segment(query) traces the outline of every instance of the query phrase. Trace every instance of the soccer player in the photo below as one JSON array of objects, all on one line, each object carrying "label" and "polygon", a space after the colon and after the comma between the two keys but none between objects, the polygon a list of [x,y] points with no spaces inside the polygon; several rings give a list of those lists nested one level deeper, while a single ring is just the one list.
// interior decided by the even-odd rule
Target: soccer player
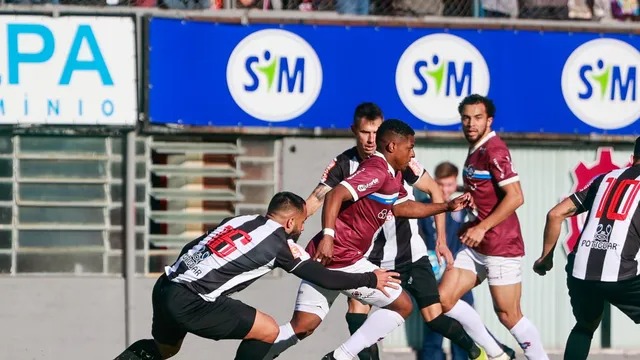
[{"label": "soccer player", "polygon": [[555,206],[548,212],[544,232],[544,241],[542,254],[532,269],[541,276],[553,268],[553,253],[560,233],[562,222],[569,217],[588,212],[587,219],[576,245],[568,256],[567,270],[567,283],[571,304],[576,322],[567,340],[564,356],[564,360],[580,360],[587,359],[593,335],[602,319],[605,301],[617,307],[637,324],[640,323],[640,269],[638,265],[640,257],[640,136],[635,141],[632,166],[612,171],[597,177],[585,188],[573,194]]},{"label": "soccer player", "polygon": [[463,99],[458,108],[461,118],[464,135],[470,146],[463,170],[464,185],[471,194],[477,211],[477,219],[462,226],[460,240],[469,247],[457,253],[453,269],[446,271],[439,286],[442,304],[446,314],[458,320],[472,337],[485,348],[489,356],[496,356],[503,350],[498,346],[488,346],[489,340],[485,338],[488,334],[478,314],[470,305],[459,299],[470,290],[487,279],[495,310],[500,321],[516,339],[528,359],[548,359],[535,325],[522,314],[520,306],[521,292],[521,265],[524,248],[519,221],[515,211],[524,201],[518,175],[513,166],[510,153],[506,145],[491,129],[495,111],[494,102],[483,96],[474,94]]},{"label": "soccer player", "polygon": [[277,266],[312,283],[331,289],[378,288],[382,297],[387,296],[387,289],[399,291],[398,280],[391,277],[399,274],[374,268],[358,273],[350,273],[328,270],[319,263],[311,260],[309,255],[295,242],[303,230],[307,216],[305,202],[301,197],[289,192],[282,192],[275,195],[270,202],[266,215],[245,215],[226,219],[214,230],[208,232],[186,245],[175,263],[165,268],[165,272],[155,284],[152,295],[153,311],[152,333],[153,339],[139,340],[118,356],[117,360],[153,360],[170,358],[178,352],[187,333],[215,340],[226,339],[244,339],[238,349],[235,359],[249,360],[262,359],[267,353],[278,333],[278,326],[270,316],[227,296],[243,289]]},{"label": "soccer player", "polygon": [[[445,199],[450,199],[459,188],[457,179],[459,172],[458,168],[450,162],[446,161],[438,164],[435,168],[434,173],[435,180],[442,190]],[[447,245],[451,252],[455,255],[465,247],[461,242],[459,238],[458,233],[467,215],[467,209],[459,211],[445,214],[446,218],[446,235]],[[445,359],[446,357],[442,348],[443,338],[441,334],[431,331],[428,327],[424,329],[423,345],[421,355],[419,359],[432,360]],[[436,240],[436,228],[432,217],[418,219],[419,230],[426,243],[428,248],[434,248]],[[460,360],[467,359],[467,353],[458,346],[453,343],[451,345],[451,356],[452,360]],[[462,296],[461,300],[473,306],[474,300],[472,291],[469,291]],[[510,359],[515,359],[515,351],[504,344],[500,344],[502,348]],[[420,193],[421,201],[432,201],[432,199],[428,199]],[[433,266],[438,266],[436,262],[432,262]],[[438,282],[441,278],[436,275]]]},{"label": "soccer player", "polygon": [[[395,216],[414,218],[428,216],[447,211],[459,210],[467,205],[468,195],[466,194],[448,203],[421,204],[409,199],[402,174],[413,158],[414,132],[409,126],[398,120],[388,120],[370,131],[377,132],[375,139],[378,152],[363,160],[353,175],[349,176],[326,194],[322,216],[324,230],[309,243],[308,250],[316,260],[327,263],[329,267],[349,271],[359,271],[377,267],[365,257],[373,240],[380,231],[380,226]],[[403,323],[411,311],[410,300],[406,293],[399,291],[391,294],[396,300],[390,303],[389,299],[381,298],[374,292],[365,293],[346,291],[346,295],[382,309],[369,316],[361,327],[335,352],[327,355],[326,359],[350,359],[363,349],[373,344]],[[290,323],[282,326],[278,341],[270,355],[276,355],[311,333],[321,322],[338,293],[301,282],[294,314]],[[443,316],[435,316],[431,325],[448,333],[470,352],[471,359],[483,356],[482,352],[464,332],[458,323]],[[429,272],[431,268],[428,262],[423,268]],[[437,289],[432,273],[433,289]]]}]

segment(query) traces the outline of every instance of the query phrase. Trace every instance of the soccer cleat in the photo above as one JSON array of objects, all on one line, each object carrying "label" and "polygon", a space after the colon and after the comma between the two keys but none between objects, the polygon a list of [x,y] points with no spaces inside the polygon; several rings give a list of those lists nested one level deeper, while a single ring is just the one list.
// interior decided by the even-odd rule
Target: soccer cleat
[{"label": "soccer cleat", "polygon": [[472,358],[470,357],[471,360],[489,360],[489,359],[484,348],[480,347],[479,346],[480,351],[481,351],[478,357]]},{"label": "soccer cleat", "polygon": [[[506,345],[502,344],[501,347],[505,353],[509,356],[509,360],[513,360],[516,359],[516,354],[515,350]],[[506,359],[508,358],[503,358]]]},{"label": "soccer cleat", "polygon": [[502,354],[496,357],[492,357],[488,359],[493,360],[508,360],[515,359],[515,351],[512,359],[511,355],[510,355],[505,352],[502,353]]},{"label": "soccer cleat", "polygon": [[336,360],[336,359],[333,354],[334,353],[333,351],[329,353],[324,356],[321,360]]}]

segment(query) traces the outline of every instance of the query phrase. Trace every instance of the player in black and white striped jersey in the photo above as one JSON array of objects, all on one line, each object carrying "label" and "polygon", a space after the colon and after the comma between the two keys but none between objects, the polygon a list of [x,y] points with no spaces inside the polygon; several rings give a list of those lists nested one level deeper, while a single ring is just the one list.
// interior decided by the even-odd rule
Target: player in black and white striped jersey
[{"label": "player in black and white striped jersey", "polygon": [[305,201],[299,196],[289,192],[280,192],[272,198],[266,215],[246,215],[225,219],[218,227],[187,244],[174,264],[165,268],[165,272],[154,285],[152,299],[153,307],[152,340],[139,340],[118,356],[117,360],[152,360],[169,358],[178,352],[187,333],[215,340],[226,339],[244,339],[237,351],[235,359],[251,360],[264,358],[278,334],[278,326],[270,316],[227,296],[243,289],[273,269],[279,267],[301,278],[326,288],[341,290],[365,287],[377,288],[388,296],[384,286],[398,287],[399,280],[392,278],[398,274],[378,269],[373,272],[351,273],[326,269],[319,262],[311,261],[304,249],[295,243],[304,228],[304,223],[307,216]]},{"label": "player in black and white striped jersey", "polygon": [[534,271],[542,276],[553,267],[553,255],[563,220],[581,213],[588,212],[587,219],[577,243],[569,255],[566,268],[568,288],[576,324],[572,330],[566,344],[564,359],[573,360],[587,359],[592,337],[599,324],[603,314],[605,301],[617,307],[638,325],[640,321],[640,136],[635,142],[632,166],[597,176],[590,185],[565,199],[548,212],[544,233],[544,243],[541,257],[534,263]]}]

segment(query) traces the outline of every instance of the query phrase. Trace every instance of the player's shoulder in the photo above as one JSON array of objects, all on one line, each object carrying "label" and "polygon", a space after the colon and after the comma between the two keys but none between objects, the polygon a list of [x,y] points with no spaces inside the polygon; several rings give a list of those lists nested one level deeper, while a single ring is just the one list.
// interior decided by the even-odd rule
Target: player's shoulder
[{"label": "player's shoulder", "polygon": [[352,147],[344,151],[338,155],[335,158],[337,162],[342,163],[342,162],[357,161],[359,160],[359,156],[356,147]]},{"label": "player's shoulder", "polygon": [[489,150],[509,150],[508,146],[507,145],[503,139],[497,134],[496,134],[490,138],[486,143],[486,148]]}]

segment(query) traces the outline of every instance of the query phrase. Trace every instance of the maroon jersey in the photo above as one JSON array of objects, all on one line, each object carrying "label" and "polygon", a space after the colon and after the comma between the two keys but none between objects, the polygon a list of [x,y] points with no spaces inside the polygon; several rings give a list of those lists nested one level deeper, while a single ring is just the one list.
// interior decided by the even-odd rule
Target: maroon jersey
[{"label": "maroon jersey", "polygon": [[[408,200],[408,195],[403,185],[402,173],[394,170],[381,153],[377,152],[369,158],[361,162],[355,173],[339,183],[347,188],[353,197],[353,201],[344,202],[335,223],[335,231],[333,259],[328,268],[344,267],[353,264],[362,258],[369,248],[388,217],[392,216],[392,205]],[[308,243],[307,250],[313,257],[318,242],[322,239],[322,231]]]},{"label": "maroon jersey", "polygon": [[[504,197],[505,193],[500,187],[519,181],[519,178],[513,167],[510,153],[506,145],[495,133],[491,132],[470,150],[466,160],[463,172],[464,184],[473,197],[478,213],[477,223],[486,218],[497,206]],[[524,256],[524,245],[518,218],[515,212],[487,232],[484,239],[475,250],[484,255],[511,257]]]}]

